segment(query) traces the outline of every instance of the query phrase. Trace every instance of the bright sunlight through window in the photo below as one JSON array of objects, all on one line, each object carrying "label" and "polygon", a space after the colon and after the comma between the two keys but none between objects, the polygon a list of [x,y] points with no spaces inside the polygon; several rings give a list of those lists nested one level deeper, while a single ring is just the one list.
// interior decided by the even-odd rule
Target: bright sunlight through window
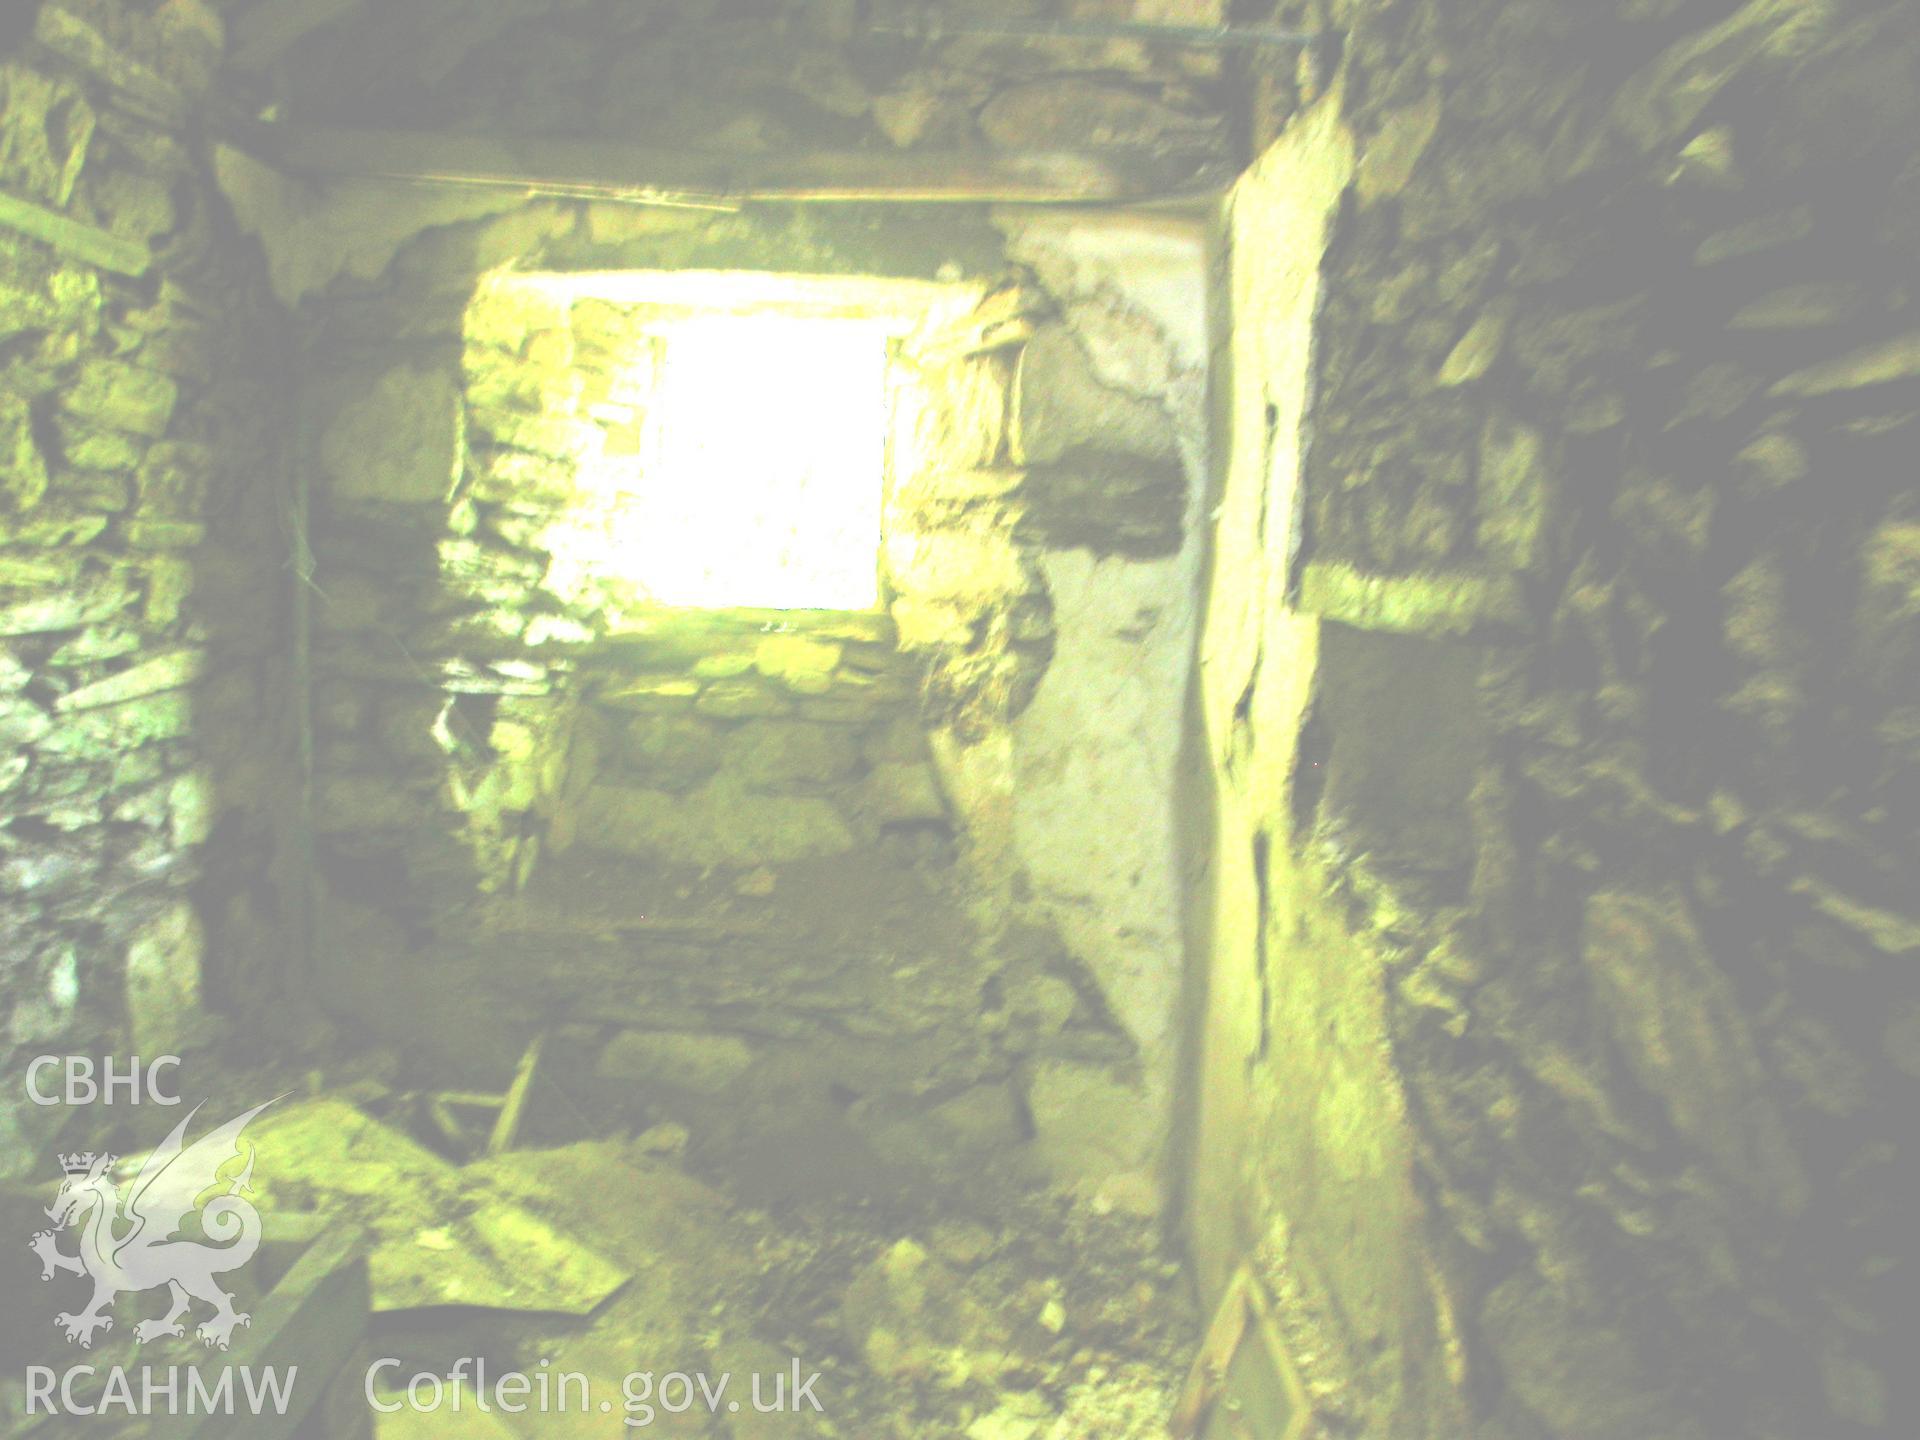
[{"label": "bright sunlight through window", "polygon": [[885,444],[886,337],[881,327],[856,321],[758,317],[701,317],[662,329],[661,370],[653,401],[652,453],[647,484],[628,502],[617,547],[622,572],[640,578],[651,601],[670,606],[862,610],[875,607]]}]

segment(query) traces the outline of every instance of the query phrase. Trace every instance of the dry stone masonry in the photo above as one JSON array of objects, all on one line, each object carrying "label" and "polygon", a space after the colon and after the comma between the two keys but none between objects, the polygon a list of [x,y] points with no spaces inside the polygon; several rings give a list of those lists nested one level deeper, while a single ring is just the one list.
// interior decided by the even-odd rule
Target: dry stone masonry
[{"label": "dry stone masonry", "polygon": [[[791,1013],[821,1013],[806,954],[722,925],[661,946],[608,919],[591,945],[571,936],[540,1003],[491,937],[502,927],[549,954],[558,937],[506,912],[619,863],[646,873],[726,872],[747,904],[781,914],[779,867],[812,861],[875,864],[875,845],[923,856],[944,885],[1001,887],[1011,862],[985,838],[1004,796],[967,790],[941,754],[1003,744],[1043,680],[1055,648],[1042,555],[1077,547],[1117,561],[1182,546],[1186,486],[1163,411],[1103,386],[1042,291],[1013,279],[896,344],[881,532],[872,541],[884,607],[875,613],[661,610],[621,570],[606,537],[620,534],[637,485],[674,483],[627,464],[611,489],[590,481],[601,459],[645,456],[658,402],[658,307],[572,294],[594,273],[544,289],[506,279],[481,283],[454,344],[354,338],[308,385],[314,572],[314,827],[321,888],[320,953],[340,991],[377,1010],[395,983],[425,1006],[455,972],[467,977],[464,1003],[425,1036],[452,1063],[470,1064],[473,1026],[492,1034],[533,1002],[583,1025],[612,1009],[650,1025],[581,1030],[578,1053],[595,1074],[656,1091],[676,1045],[722,1055],[689,1104],[792,1092],[796,1061],[770,1062],[746,1048],[756,1034],[803,1056]],[[1127,1077],[1132,1051],[1084,964],[1056,941],[1023,941],[935,901],[895,944],[934,946],[952,968],[904,1020],[872,1008],[893,986],[861,965],[836,979],[829,1011],[894,1059],[824,1076],[821,1088],[868,1098],[866,1138],[923,1166],[1004,1147],[1072,1179],[1151,1169],[1165,1117],[1142,1123]],[[616,976],[622,946],[686,973],[646,998]],[[501,970],[475,976],[450,957],[479,949]],[[1045,1018],[1008,1020],[1006,996],[1030,997]],[[934,1061],[927,1025],[959,1053]],[[323,334],[335,302],[307,302]]]},{"label": "dry stone masonry", "polygon": [[[1048,567],[1068,564],[1096,660],[1068,659],[1107,686],[1138,672],[1137,636],[1152,632],[1165,684],[1117,693],[1099,723],[1138,746],[1135,704],[1159,707],[1170,752],[1198,534],[1189,517],[1196,405],[1170,419],[1171,372],[1102,373],[1099,327],[1156,340],[1111,288],[1061,303],[978,206],[926,212],[758,206],[736,212],[552,200],[349,181],[292,185],[234,147],[216,147],[216,170],[306,340],[301,403],[313,665],[311,812],[317,878],[315,967],[356,1027],[397,1025],[439,1062],[483,1076],[544,1016],[568,1025],[582,1070],[654,1099],[628,1119],[689,1119],[710,1138],[781,1096],[811,1095],[883,1162],[944,1171],[958,1157],[999,1155],[1093,1189],[1123,1175],[1126,1204],[1155,1206],[1171,1106],[1174,858],[1147,828],[1110,864],[1014,910],[1029,863],[1015,802],[1017,758],[1103,743],[1072,703],[1027,720],[1059,654]],[[687,311],[592,278],[745,271],[859,296],[892,327],[876,612],[664,611],[622,573],[608,544],[632,515],[658,428],[663,325]],[[904,864],[934,891],[895,933],[822,931],[795,886],[832,894],[835,874]],[[1077,144],[1087,106],[1131,104],[1160,67],[1158,51],[1067,46],[1058,144]],[[743,116],[768,26],[658,13],[649,53],[736,41],[714,82]],[[288,74],[287,119],[379,121],[380,107],[337,108],[375,73],[404,6],[353,32],[355,78],[323,92]],[[1204,129],[1149,106],[1112,131],[1116,151],[1157,147],[1149,120],[1204,148]],[[597,35],[611,14],[584,8],[534,46],[516,31],[509,47],[528,87],[559,30]],[[1025,71],[997,126],[1039,126],[1051,79]],[[903,57],[979,53],[975,41],[839,38]],[[293,51],[315,73],[344,62],[323,30]],[[632,909],[584,917],[584,893],[631,890]],[[845,1065],[803,1041],[816,1026],[847,1031]],[[937,148],[984,142],[943,124],[915,138]],[[790,22],[806,54],[823,15],[810,7]],[[810,62],[792,83],[840,85],[846,74]],[[658,1079],[694,1055],[700,1085]],[[922,314],[899,323],[901,293],[921,296]],[[1151,936],[1131,922],[1165,900]],[[1204,76],[1164,79],[1171,100]],[[462,105],[507,92],[466,85]],[[734,919],[683,914],[713,901]],[[1084,917],[1062,938],[1056,910]]]},{"label": "dry stone masonry", "polygon": [[[1859,1440],[1912,1433],[1920,865],[1920,275],[1920,12],[1899,0],[779,0],[39,0],[0,15],[0,1070],[43,1052],[309,1057],[378,1041],[421,1072],[368,1083],[497,1090],[536,1033],[568,1127],[729,1173],[756,1200],[1002,1196],[1034,1179],[1072,1189],[1087,1215],[1156,1214],[1186,1242],[1201,1299],[1259,1286],[1329,1435],[1405,1440]],[[667,607],[618,562],[664,466],[669,323],[715,313],[859,315],[885,332],[871,607],[843,611]],[[933,1350],[1001,1385],[1004,1336],[958,1279],[992,1246],[959,1228],[852,1259],[842,1323],[872,1374],[921,1385]],[[542,156],[583,156],[587,179],[414,184],[421,139],[525,172]],[[67,1119],[0,1089],[0,1181],[41,1165]],[[1129,209],[993,205],[1012,174],[1153,195]],[[1086,32],[1135,22],[1307,32],[1316,43],[1232,48]],[[1045,1434],[1034,1387],[968,1417],[972,1440]],[[1058,1299],[1033,1290],[1023,1338],[1070,1350]],[[744,192],[780,173],[813,177],[777,203]],[[707,180],[697,198],[649,181],[652,165]],[[856,201],[871,168],[909,205]],[[767,424],[773,396],[740,394],[739,424]]]},{"label": "dry stone masonry", "polygon": [[[1257,936],[1220,930],[1267,1016],[1252,1048],[1255,1114],[1212,1124],[1293,1160],[1241,1173],[1237,1214],[1203,1201],[1205,1243],[1234,1226],[1319,1281],[1366,1395],[1354,1433],[1584,1437],[1882,1435],[1912,1412],[1908,1151],[1912,1146],[1916,839],[1913,651],[1916,175],[1911,156],[1920,37],[1909,6],[1748,3],[1295,5],[1342,36],[1337,86],[1307,86],[1268,169],[1295,196],[1348,165],[1352,182],[1325,216],[1295,536],[1264,573],[1299,618],[1269,631],[1240,710],[1223,679],[1211,787],[1257,808],[1260,776],[1286,785],[1248,851],[1218,854],[1266,911]],[[1391,1104],[1324,1085],[1317,1116],[1289,1097],[1299,1052],[1330,1014],[1390,1048]],[[1259,274],[1258,244],[1297,222],[1277,187],[1238,194],[1235,267]],[[1415,1251],[1382,1231],[1372,1261],[1350,1250],[1348,1216],[1424,1215]],[[1318,669],[1311,697],[1269,703],[1271,667],[1307,656]],[[1236,315],[1235,362],[1281,381],[1287,368],[1244,333],[1274,310]],[[1221,659],[1235,652],[1235,593],[1217,587],[1209,633]],[[1361,1164],[1352,1126],[1401,1159]],[[1424,1335],[1394,1318],[1424,1307]]]},{"label": "dry stone masonry", "polygon": [[[224,44],[219,14],[192,0],[141,9],[76,0],[42,6],[0,62],[0,629],[0,1004],[9,1018],[0,1060],[11,1074],[46,1048],[173,1054],[216,1039],[211,1012],[256,1013],[300,948],[301,917],[291,778],[293,674],[286,588],[288,492],[280,452],[282,333],[258,266],[233,261],[228,223],[192,136]],[[60,1113],[29,1106],[17,1081],[0,1094],[0,1169],[39,1165]]]}]

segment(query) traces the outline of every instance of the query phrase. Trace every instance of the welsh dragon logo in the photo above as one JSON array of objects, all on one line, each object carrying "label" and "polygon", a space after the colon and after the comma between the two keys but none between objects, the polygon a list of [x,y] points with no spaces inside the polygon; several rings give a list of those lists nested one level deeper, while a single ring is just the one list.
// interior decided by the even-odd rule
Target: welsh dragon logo
[{"label": "welsh dragon logo", "polygon": [[[256,1207],[241,1195],[250,1192],[254,1156],[249,1145],[244,1170],[230,1181],[222,1181],[218,1171],[237,1154],[240,1134],[271,1100],[186,1145],[184,1134],[200,1107],[196,1107],[144,1161],[122,1197],[112,1175],[115,1155],[87,1153],[60,1157],[67,1176],[47,1214],[56,1227],[37,1233],[29,1244],[43,1262],[43,1282],[64,1271],[90,1278],[95,1289],[85,1310],[56,1316],[56,1327],[83,1348],[91,1348],[96,1331],[112,1330],[111,1308],[121,1294],[168,1287],[171,1299],[166,1316],[138,1322],[133,1333],[141,1344],[163,1336],[182,1337],[195,1300],[215,1308],[196,1333],[206,1345],[226,1351],[235,1327],[249,1325],[250,1315],[238,1311],[215,1277],[244,1265],[257,1251],[262,1227]],[[57,1248],[58,1231],[80,1226],[79,1254],[70,1256]],[[176,1237],[196,1210],[205,1240]],[[200,1202],[209,1189],[226,1192]]]}]

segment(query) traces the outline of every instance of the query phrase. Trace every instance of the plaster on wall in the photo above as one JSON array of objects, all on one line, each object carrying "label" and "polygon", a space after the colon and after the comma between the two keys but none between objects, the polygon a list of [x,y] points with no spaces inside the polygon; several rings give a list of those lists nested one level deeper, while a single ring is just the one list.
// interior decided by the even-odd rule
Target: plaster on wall
[{"label": "plaster on wall", "polygon": [[1299,781],[1300,739],[1322,668],[1322,623],[1286,603],[1303,447],[1310,435],[1308,379],[1322,268],[1336,209],[1353,173],[1354,150],[1335,95],[1297,118],[1231,196],[1232,310],[1223,487],[1217,502],[1198,683],[1202,729],[1188,814],[1208,865],[1192,896],[1191,940],[1200,968],[1184,1214],[1203,1291],[1216,1295],[1240,1263],[1285,1265],[1286,1276],[1261,1274],[1337,1300],[1342,1350],[1364,1358],[1369,1433],[1395,1434],[1428,1385],[1431,1349],[1406,1116],[1389,1057],[1382,952],[1346,926],[1315,853],[1294,833],[1292,791]]},{"label": "plaster on wall", "polygon": [[1167,406],[1189,482],[1188,519],[1179,553],[1162,560],[1134,561],[1073,550],[1049,550],[1041,560],[1055,608],[1055,658],[1032,704],[1014,723],[1012,763],[1014,855],[1031,886],[1029,903],[1099,979],[1107,1003],[1138,1047],[1141,1067],[1139,1104],[1152,1119],[1152,1151],[1137,1154],[1141,1175],[1157,1170],[1168,1126],[1177,1053],[1176,1020],[1182,972],[1179,853],[1173,815],[1177,754],[1197,619],[1202,534],[1192,521],[1206,469],[1207,235],[1202,224],[1079,217],[1015,223],[1004,219],[1012,254],[1031,266],[1057,300],[1103,381],[1119,390],[1153,396]]}]

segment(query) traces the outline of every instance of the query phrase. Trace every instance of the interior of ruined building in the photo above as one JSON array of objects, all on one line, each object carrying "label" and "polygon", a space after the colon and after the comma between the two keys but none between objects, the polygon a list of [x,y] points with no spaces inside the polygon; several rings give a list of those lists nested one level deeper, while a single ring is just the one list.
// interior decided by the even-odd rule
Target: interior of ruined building
[{"label": "interior of ruined building", "polygon": [[6,0],[0,33],[0,1435],[433,1439],[654,1434],[732,1440],[1860,1440],[1920,1433],[1920,973],[1920,6],[1885,0]]}]

